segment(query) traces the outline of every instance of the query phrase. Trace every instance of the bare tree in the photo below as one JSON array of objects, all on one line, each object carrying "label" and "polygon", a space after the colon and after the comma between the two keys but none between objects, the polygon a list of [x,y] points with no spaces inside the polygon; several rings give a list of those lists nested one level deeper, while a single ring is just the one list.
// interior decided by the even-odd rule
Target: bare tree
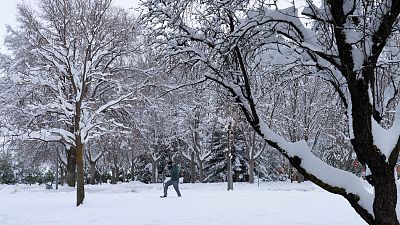
[{"label": "bare tree", "polygon": [[[289,160],[294,167],[311,181],[328,191],[343,196],[368,224],[399,225],[396,212],[397,190],[394,170],[400,150],[399,136],[400,132],[400,109],[397,99],[397,93],[400,77],[395,74],[385,74],[387,82],[377,83],[383,75],[375,71],[378,67],[398,62],[398,60],[385,60],[384,51],[393,36],[397,36],[398,20],[400,12],[400,1],[379,1],[359,0],[341,1],[331,0],[323,1],[321,7],[314,6],[312,1],[307,1],[308,6],[301,12],[313,26],[307,26],[301,21],[295,6],[285,9],[273,9],[263,1],[171,1],[150,0],[144,3],[148,10],[145,16],[150,24],[155,27],[156,40],[166,44],[170,55],[174,58],[180,57],[182,65],[193,67],[202,67],[204,76],[229,91],[236,104],[242,111],[253,128],[268,144],[276,149]],[[304,139],[292,142],[272,130],[265,121],[254,96],[257,85],[255,77],[268,75],[265,70],[267,64],[276,66],[290,76],[291,69],[300,67],[306,70],[317,79],[323,79],[332,84],[341,100],[350,130],[348,135],[358,159],[370,172],[366,179],[374,189],[374,195],[368,192],[358,177],[353,174],[328,165],[313,154],[310,147]],[[266,56],[275,54],[276,60],[265,62]],[[395,108],[395,115],[389,116],[390,112],[389,108]],[[385,123],[381,120],[385,117],[389,122]]]},{"label": "bare tree", "polygon": [[255,131],[247,131],[244,129],[242,129],[246,147],[245,151],[247,159],[249,164],[248,169],[249,179],[249,183],[254,183],[254,173],[255,163],[256,161],[261,155],[265,149],[267,145],[266,141],[261,141],[257,139],[257,135]]},{"label": "bare tree", "polygon": [[27,115],[27,129],[18,131],[18,135],[23,138],[62,142],[71,151],[70,160],[75,156],[77,172],[77,206],[83,203],[84,195],[83,153],[85,144],[93,135],[98,136],[110,132],[112,127],[121,127],[115,120],[105,120],[105,113],[109,110],[121,107],[122,102],[132,97],[133,93],[129,91],[122,84],[129,66],[121,59],[132,53],[135,34],[134,30],[135,22],[126,11],[111,6],[111,0],[80,1],[76,0],[42,0],[38,3],[40,14],[27,5],[18,5],[18,13],[19,29],[10,29],[10,33],[6,39],[16,63],[8,68],[8,72],[13,75],[14,82],[28,87],[23,95],[26,103],[23,108]]}]

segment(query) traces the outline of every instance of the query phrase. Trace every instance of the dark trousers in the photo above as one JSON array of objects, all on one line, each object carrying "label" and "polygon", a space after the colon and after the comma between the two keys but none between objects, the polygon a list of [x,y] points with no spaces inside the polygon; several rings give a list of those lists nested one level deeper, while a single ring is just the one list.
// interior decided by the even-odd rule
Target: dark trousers
[{"label": "dark trousers", "polygon": [[176,192],[179,197],[181,196],[181,194],[179,190],[179,180],[170,180],[166,182],[164,186],[164,196],[167,196],[167,191],[169,186],[173,185],[174,188]]}]

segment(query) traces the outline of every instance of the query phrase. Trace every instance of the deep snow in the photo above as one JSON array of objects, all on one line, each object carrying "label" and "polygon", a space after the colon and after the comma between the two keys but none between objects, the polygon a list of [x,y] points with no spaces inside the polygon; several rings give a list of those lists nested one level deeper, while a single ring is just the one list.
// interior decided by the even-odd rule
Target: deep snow
[{"label": "deep snow", "polygon": [[256,184],[234,183],[234,190],[227,192],[225,183],[211,184],[181,184],[180,187],[183,197],[179,199],[171,186],[168,198],[162,200],[159,196],[162,192],[162,184],[144,184],[137,182],[132,182],[114,185],[107,184],[99,185],[86,185],[86,198],[83,205],[75,208],[76,194],[74,188],[62,187],[58,190],[45,190],[45,186],[7,185],[0,185],[0,225],[126,225],[254,225],[297,225],[301,224],[308,225],[360,225],[365,223],[342,197],[328,193],[308,182],[303,183],[275,182],[261,183],[259,188]]}]

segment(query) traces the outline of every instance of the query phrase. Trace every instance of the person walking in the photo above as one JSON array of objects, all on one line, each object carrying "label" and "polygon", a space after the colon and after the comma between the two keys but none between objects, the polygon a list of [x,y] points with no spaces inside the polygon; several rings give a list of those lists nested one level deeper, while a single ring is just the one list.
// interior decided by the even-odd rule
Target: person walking
[{"label": "person walking", "polygon": [[169,161],[168,164],[168,169],[170,170],[171,176],[170,180],[165,183],[164,188],[164,195],[159,197],[165,198],[166,196],[167,198],[167,193],[169,185],[170,187],[172,184],[179,198],[180,196],[181,198],[181,194],[179,190],[179,168],[175,161]]}]

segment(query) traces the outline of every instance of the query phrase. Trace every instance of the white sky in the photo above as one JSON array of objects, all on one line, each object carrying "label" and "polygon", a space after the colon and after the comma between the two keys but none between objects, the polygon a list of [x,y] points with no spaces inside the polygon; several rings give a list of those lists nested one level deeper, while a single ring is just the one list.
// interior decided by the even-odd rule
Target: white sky
[{"label": "white sky", "polygon": [[[16,6],[18,3],[22,3],[24,2],[29,4],[33,4],[36,0],[3,0],[1,1],[0,12],[0,52],[6,52],[6,50],[3,44],[4,42],[4,37],[6,34],[6,25],[8,25],[15,26],[16,24],[16,19],[15,21],[16,13]],[[134,10],[138,5],[139,0],[113,0],[113,4],[126,8],[131,8],[131,10]]]},{"label": "white sky", "polygon": [[3,52],[5,51],[3,44],[4,38],[5,33],[6,35],[6,25],[15,25],[15,21],[16,7],[17,3],[23,2],[20,0],[7,0],[1,2],[0,13],[0,51]]},{"label": "white sky", "polygon": [[[0,8],[0,52],[7,52],[3,44],[4,40],[4,36],[6,35],[6,25],[16,26],[15,18],[16,14],[16,4],[25,2],[29,4],[34,4],[35,0],[2,0]],[[129,9],[133,11],[138,7],[139,0],[113,0],[113,4]],[[277,0],[280,7],[288,5],[293,1],[291,0]],[[304,4],[305,0],[295,0],[297,6]]]}]

